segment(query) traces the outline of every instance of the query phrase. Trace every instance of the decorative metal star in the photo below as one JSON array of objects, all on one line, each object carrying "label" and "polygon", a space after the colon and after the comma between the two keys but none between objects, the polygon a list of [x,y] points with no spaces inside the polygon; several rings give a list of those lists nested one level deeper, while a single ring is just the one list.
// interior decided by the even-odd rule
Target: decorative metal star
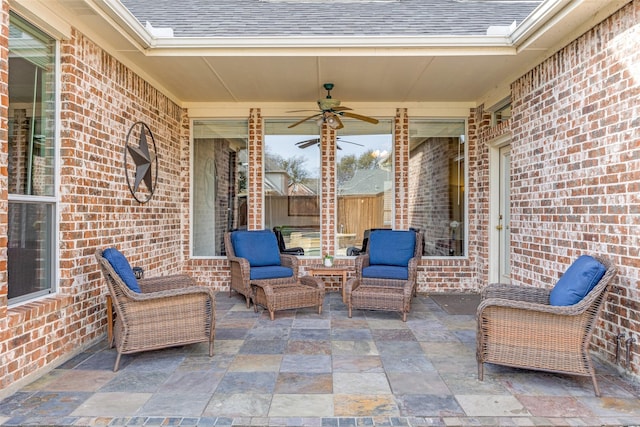
[{"label": "decorative metal star", "polygon": [[139,146],[128,145],[127,148],[136,166],[136,171],[134,185],[134,191],[137,191],[141,182],[144,181],[149,191],[153,192],[152,170],[151,165],[155,159],[155,155],[152,155],[149,150],[144,126],[141,123],[140,128]]},{"label": "decorative metal star", "polygon": [[[154,193],[158,178],[158,161],[156,144],[152,133],[149,127],[143,122],[137,122],[131,126],[127,136],[124,152],[125,174],[128,186],[133,197],[140,203],[145,203],[149,201]],[[129,177],[134,175],[128,171],[132,160],[135,167],[135,176],[132,183]],[[138,194],[142,190],[139,185],[144,181],[146,188],[145,194]],[[133,140],[137,139],[137,145]]]}]

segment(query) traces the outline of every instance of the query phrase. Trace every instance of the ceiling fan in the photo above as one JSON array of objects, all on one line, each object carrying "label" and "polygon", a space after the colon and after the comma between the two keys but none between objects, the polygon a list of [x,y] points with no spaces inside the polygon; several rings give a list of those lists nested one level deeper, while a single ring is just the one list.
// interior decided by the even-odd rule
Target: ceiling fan
[{"label": "ceiling fan", "polygon": [[[303,149],[309,147],[313,145],[319,145],[320,143],[320,138],[315,138],[303,141],[302,141],[295,143],[299,148]],[[337,144],[338,142],[342,142],[360,146],[365,146],[362,144],[358,143],[344,140],[338,137],[339,138],[336,138],[336,147],[339,151],[343,149]]]},{"label": "ceiling fan", "polygon": [[[292,128],[308,120],[314,119],[318,125],[322,125],[323,122],[333,129],[340,129],[344,127],[340,117],[341,116],[361,120],[369,123],[376,124],[379,122],[377,119],[351,112],[352,109],[348,107],[340,106],[340,101],[332,98],[330,93],[334,86],[334,83],[325,83],[323,86],[327,93],[326,98],[317,100],[317,102],[320,112],[305,118],[287,127]],[[296,110],[289,112],[309,111],[311,110]]]}]

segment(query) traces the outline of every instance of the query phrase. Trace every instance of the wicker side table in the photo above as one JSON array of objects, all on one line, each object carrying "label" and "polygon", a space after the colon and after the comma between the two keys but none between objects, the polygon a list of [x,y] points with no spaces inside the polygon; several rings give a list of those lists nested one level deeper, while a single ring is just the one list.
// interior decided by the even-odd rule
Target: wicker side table
[{"label": "wicker side table", "polygon": [[290,284],[278,284],[274,285],[266,284],[252,284],[254,296],[254,308],[258,304],[266,308],[269,312],[271,320],[274,320],[275,312],[281,310],[300,308],[318,306],[318,313],[321,314],[325,294],[323,281],[315,277],[309,276],[304,276],[299,278],[297,282],[293,282]]}]

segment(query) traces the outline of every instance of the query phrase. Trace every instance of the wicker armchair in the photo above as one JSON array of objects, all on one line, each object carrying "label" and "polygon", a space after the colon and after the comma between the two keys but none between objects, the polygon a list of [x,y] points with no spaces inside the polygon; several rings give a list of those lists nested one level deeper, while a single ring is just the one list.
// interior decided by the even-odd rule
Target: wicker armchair
[{"label": "wicker armchair", "polygon": [[367,253],[356,256],[355,263],[355,277],[349,280],[345,286],[345,293],[348,306],[348,316],[352,316],[352,309],[359,309],[397,311],[401,313],[404,322],[410,309],[412,297],[416,295],[417,265],[421,257],[422,243],[422,233],[414,231],[396,231],[379,229],[370,231]]},{"label": "wicker armchair", "polygon": [[[133,291],[130,286],[128,274],[117,273],[112,263],[106,258],[103,249],[97,249],[95,255],[105,278],[115,311],[114,337],[110,345],[115,344],[118,355],[115,362],[114,371],[118,370],[121,355],[126,354],[209,341],[209,355],[213,357],[213,351],[215,328],[215,295],[211,289],[199,286],[187,275],[173,275],[137,280],[140,292]],[[128,266],[126,259],[122,256],[124,267]]]},{"label": "wicker armchair", "polygon": [[591,377],[596,397],[601,395],[599,390],[589,351],[591,337],[611,284],[617,270],[607,258],[596,256],[592,256],[606,268],[605,273],[592,290],[578,302],[572,305],[556,306],[550,304],[551,290],[539,288],[501,284],[492,284],[485,287],[482,293],[482,300],[477,310],[477,359],[479,380],[483,380],[483,363],[490,363],[520,368]]},{"label": "wicker armchair", "polygon": [[[231,280],[229,292],[229,296],[235,291],[245,296],[247,308],[249,308],[252,300],[254,299],[254,292],[250,284],[265,284],[269,285],[288,284],[295,282],[298,276],[298,260],[295,255],[284,254],[280,253],[276,237],[271,230],[243,231],[226,232],[224,238],[227,257],[230,263],[231,275]],[[280,264],[266,267],[275,267],[278,271],[265,274],[270,278],[262,278],[258,271],[260,267],[252,267],[248,258],[235,255],[238,251],[234,248],[233,237],[235,233],[251,240],[255,239],[256,245],[263,244],[268,248],[272,246],[273,250],[260,254],[257,245],[256,248],[259,256],[268,256],[275,259]]]}]

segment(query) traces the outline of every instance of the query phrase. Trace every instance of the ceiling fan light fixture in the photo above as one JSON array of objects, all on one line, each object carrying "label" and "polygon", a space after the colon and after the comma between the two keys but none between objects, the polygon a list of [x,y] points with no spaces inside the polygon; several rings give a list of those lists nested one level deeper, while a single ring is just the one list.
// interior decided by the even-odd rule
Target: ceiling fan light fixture
[{"label": "ceiling fan light fixture", "polygon": [[333,130],[342,129],[344,126],[340,116],[360,120],[374,124],[378,123],[377,119],[352,112],[352,109],[348,107],[340,106],[340,100],[334,99],[331,96],[330,92],[333,88],[333,83],[325,83],[323,87],[327,90],[327,94],[326,98],[317,100],[317,104],[320,110],[318,113],[304,118],[289,126],[289,128],[295,127],[308,120],[314,120],[317,125],[321,127],[324,122]]},{"label": "ceiling fan light fixture", "polygon": [[335,129],[339,127],[340,123],[337,119],[334,114],[327,112],[323,115],[324,120],[330,128]]}]

